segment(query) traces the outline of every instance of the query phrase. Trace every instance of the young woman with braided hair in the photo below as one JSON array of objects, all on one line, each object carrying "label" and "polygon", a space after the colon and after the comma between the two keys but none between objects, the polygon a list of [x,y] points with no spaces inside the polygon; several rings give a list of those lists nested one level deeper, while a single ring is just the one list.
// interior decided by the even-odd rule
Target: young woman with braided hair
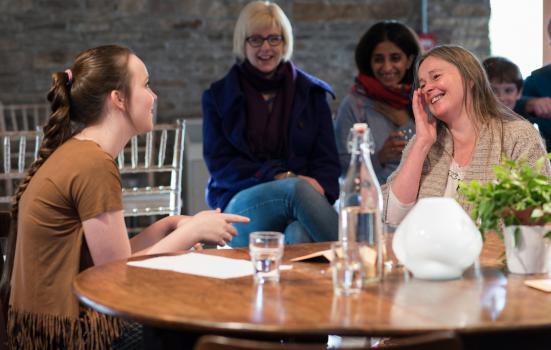
[{"label": "young woman with braided hair", "polygon": [[237,233],[231,222],[248,222],[247,218],[214,210],[200,213],[192,217],[172,216],[158,221],[130,240],[124,224],[120,176],[114,158],[133,135],[153,130],[152,111],[156,96],[149,87],[147,70],[142,61],[127,48],[116,46],[103,46],[81,52],[70,70],[54,73],[52,86],[48,95],[51,106],[51,115],[44,129],[44,137],[37,160],[33,163],[17,191],[12,214],[13,229],[9,237],[7,261],[2,278],[3,301],[9,300],[8,335],[10,348],[56,348],[105,349],[123,333],[125,326],[121,321],[95,312],[80,305],[72,293],[72,281],[78,272],[92,265],[98,265],[137,254],[150,254],[186,249],[201,241],[224,244]]}]

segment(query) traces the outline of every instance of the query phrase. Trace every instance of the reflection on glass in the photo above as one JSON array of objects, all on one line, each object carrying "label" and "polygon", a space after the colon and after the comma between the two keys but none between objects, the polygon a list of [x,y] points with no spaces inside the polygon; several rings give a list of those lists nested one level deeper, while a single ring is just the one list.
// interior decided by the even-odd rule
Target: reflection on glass
[{"label": "reflection on glass", "polygon": [[[403,325],[418,326],[418,323],[433,320],[450,327],[460,327],[481,322],[496,320],[504,309],[506,302],[506,291],[507,279],[501,271],[497,270],[479,269],[475,271],[471,268],[463,279],[450,281],[430,281],[413,278],[399,285],[394,296],[393,308],[390,313],[392,321]],[[404,317],[404,310],[408,310],[408,317]]]},{"label": "reflection on glass", "polygon": [[274,322],[281,323],[285,321],[285,311],[282,303],[281,288],[279,284],[255,284],[255,292],[253,295],[253,321],[265,323],[268,322]]},{"label": "reflection on glass", "polygon": [[361,295],[357,294],[351,295],[342,295],[334,294],[333,296],[331,310],[331,321],[339,323],[345,326],[348,325],[353,324],[358,321],[358,319],[361,315],[356,311],[360,309]]},{"label": "reflection on glass", "polygon": [[483,277],[487,279],[491,279],[491,283],[487,283],[481,298],[482,317],[494,321],[497,319],[505,307],[507,298],[507,279],[503,272],[496,270],[492,270],[488,271],[484,270],[482,272]]}]

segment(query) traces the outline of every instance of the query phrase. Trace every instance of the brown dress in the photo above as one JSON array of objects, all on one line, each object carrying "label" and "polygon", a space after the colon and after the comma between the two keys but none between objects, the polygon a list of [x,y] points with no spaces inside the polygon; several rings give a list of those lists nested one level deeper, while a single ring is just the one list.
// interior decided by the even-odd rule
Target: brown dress
[{"label": "brown dress", "polygon": [[114,160],[94,142],[79,140],[72,138],[62,145],[51,155],[32,178],[19,203],[17,242],[11,284],[10,307],[8,319],[8,333],[10,348],[27,348],[40,349],[61,347],[70,349],[107,348],[112,340],[120,335],[123,324],[119,321],[80,306],[72,291],[73,278],[82,270],[93,265],[83,234],[82,222],[105,212],[123,210],[120,175]]}]

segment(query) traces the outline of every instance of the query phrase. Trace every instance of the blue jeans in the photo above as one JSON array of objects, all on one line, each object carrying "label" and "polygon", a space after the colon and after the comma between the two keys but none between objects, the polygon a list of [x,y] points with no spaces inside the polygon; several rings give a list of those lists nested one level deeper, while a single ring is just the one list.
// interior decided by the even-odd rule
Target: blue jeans
[{"label": "blue jeans", "polygon": [[249,217],[251,221],[247,224],[233,224],[237,228],[238,233],[229,244],[233,247],[247,246],[250,233],[256,231],[276,231],[285,233],[285,243],[298,243],[328,241],[337,240],[338,234],[338,214],[329,203],[325,197],[320,194],[305,180],[298,178],[288,178],[273,181],[254,186],[237,193],[228,204],[224,212],[237,214]]}]

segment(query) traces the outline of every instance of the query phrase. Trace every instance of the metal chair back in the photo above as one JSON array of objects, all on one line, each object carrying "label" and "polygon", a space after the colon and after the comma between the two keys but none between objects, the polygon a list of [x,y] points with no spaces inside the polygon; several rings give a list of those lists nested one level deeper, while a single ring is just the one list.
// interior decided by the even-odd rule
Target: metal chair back
[{"label": "metal chair back", "polygon": [[2,147],[1,158],[2,171],[0,173],[0,203],[11,203],[12,198],[19,182],[24,176],[27,169],[37,157],[40,144],[42,140],[42,131],[14,131],[0,132],[0,138]]},{"label": "metal chair back", "polygon": [[145,134],[134,136],[117,157],[117,161],[123,184],[124,215],[128,217],[162,215],[176,215],[181,213],[182,207],[181,193],[182,189],[182,179],[185,121],[179,120],[174,124],[159,124],[155,126],[154,130]]},{"label": "metal chair back", "polygon": [[[131,217],[165,215],[176,215],[181,213],[182,207],[182,179],[185,121],[179,120],[174,124],[159,124],[155,126],[154,130],[145,134],[134,136],[116,158],[123,185],[123,193],[124,213],[125,217]],[[0,138],[2,150],[1,154],[0,191],[0,203],[10,204],[19,182],[24,176],[26,170],[37,157],[41,141],[43,136],[41,131],[0,131]]]},{"label": "metal chair back", "polygon": [[49,116],[50,108],[48,104],[11,104],[5,105],[0,102],[0,132],[9,131],[20,131],[35,130],[42,127],[45,123]]}]

